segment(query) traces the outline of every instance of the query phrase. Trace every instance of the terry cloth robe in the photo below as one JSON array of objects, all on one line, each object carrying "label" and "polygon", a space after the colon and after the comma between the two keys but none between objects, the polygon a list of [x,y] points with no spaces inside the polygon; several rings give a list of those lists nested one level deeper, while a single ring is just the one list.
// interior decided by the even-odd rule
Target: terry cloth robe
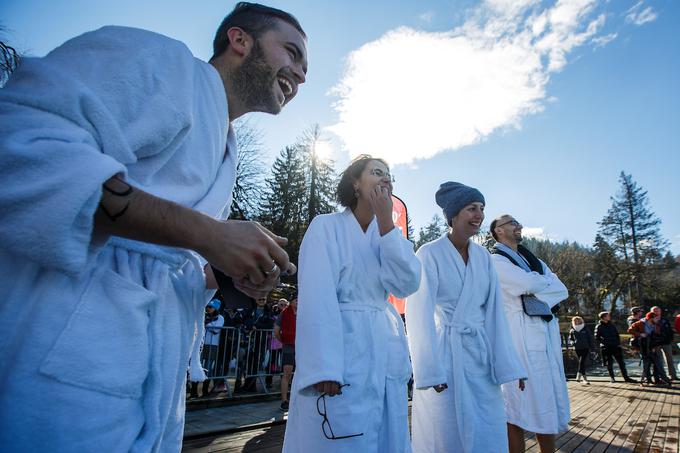
[{"label": "terry cloth robe", "polygon": [[524,294],[533,294],[539,299],[552,307],[568,297],[568,292],[566,287],[542,260],[544,275],[534,272],[528,272],[512,263],[505,257],[495,253],[492,258],[496,267],[503,295],[505,309],[514,345],[520,357],[521,362],[528,372],[528,379],[525,390],[521,392],[516,385],[510,383],[502,386],[506,412],[508,422],[530,432],[545,434],[556,434],[567,430],[570,417],[570,409],[565,377],[558,321],[555,316],[549,323],[538,317],[530,317],[524,313],[520,296]]},{"label": "terry cloth robe", "polygon": [[[351,211],[347,208],[344,212],[317,216],[309,226],[301,247],[299,265],[299,292],[296,339],[296,371],[293,383],[283,451],[291,453],[319,452],[386,453],[410,452],[408,421],[407,385],[411,372],[402,319],[387,300],[389,293],[401,298],[408,296],[418,288],[420,277],[420,264],[413,252],[413,247],[396,228],[381,237],[375,218],[365,233]],[[323,417],[318,413],[317,400],[320,395],[311,386],[322,381],[336,381],[343,385],[342,394],[325,398],[327,418],[336,437],[362,433],[362,436],[338,440],[327,440],[322,431]]]},{"label": "terry cloth robe", "polygon": [[[408,298],[406,308],[407,331],[414,372],[414,392],[412,406],[412,445],[415,453],[454,452],[489,452],[500,453],[508,451],[507,430],[500,385],[507,382],[517,387],[519,378],[526,378],[526,373],[512,344],[497,277],[489,252],[484,248],[472,242],[468,243],[469,257],[467,266],[458,251],[446,235],[421,247],[416,254],[424,266],[419,290]],[[446,383],[449,388],[438,394],[431,386]]]},{"label": "terry cloth robe", "polygon": [[211,294],[206,292],[201,259],[192,252],[117,238],[93,237],[93,219],[102,191],[102,184],[113,175],[123,174],[131,184],[153,194],[220,218],[229,202],[235,174],[236,144],[228,124],[228,109],[221,77],[212,66],[195,58],[183,43],[149,32],[130,28],[106,27],[68,41],[43,58],[25,58],[0,94],[0,177],[7,183],[0,193],[0,383],[0,445],[10,451],[72,452],[77,451],[180,451],[184,418],[185,378],[190,355],[203,336],[203,312]]}]

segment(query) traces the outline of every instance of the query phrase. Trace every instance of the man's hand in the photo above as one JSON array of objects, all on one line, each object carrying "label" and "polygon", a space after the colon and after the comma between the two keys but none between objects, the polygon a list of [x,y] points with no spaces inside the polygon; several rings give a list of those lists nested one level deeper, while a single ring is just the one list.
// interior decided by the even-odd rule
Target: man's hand
[{"label": "man's hand", "polygon": [[323,393],[329,396],[334,396],[340,394],[342,394],[339,383],[334,381],[323,381],[313,385],[314,389],[319,393]]},{"label": "man's hand", "polygon": [[378,185],[369,192],[369,202],[374,212],[375,213],[381,236],[386,234],[394,228],[394,223],[392,217],[393,204],[389,190],[385,187]]},{"label": "man's hand", "polygon": [[208,241],[198,251],[214,266],[234,279],[234,285],[237,289],[254,298],[265,297],[278,283],[282,268],[289,275],[294,274],[296,270],[295,266],[289,262],[287,253],[280,247],[287,243],[287,239],[277,236],[255,222],[228,220],[224,222],[217,222]]}]

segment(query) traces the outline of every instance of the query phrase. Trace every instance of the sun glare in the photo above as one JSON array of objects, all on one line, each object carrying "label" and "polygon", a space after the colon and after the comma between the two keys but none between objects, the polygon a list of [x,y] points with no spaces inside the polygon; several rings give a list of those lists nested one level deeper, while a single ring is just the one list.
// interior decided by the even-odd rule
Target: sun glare
[{"label": "sun glare", "polygon": [[315,153],[320,159],[326,160],[332,158],[334,152],[333,147],[329,141],[321,140],[316,142],[315,147]]}]

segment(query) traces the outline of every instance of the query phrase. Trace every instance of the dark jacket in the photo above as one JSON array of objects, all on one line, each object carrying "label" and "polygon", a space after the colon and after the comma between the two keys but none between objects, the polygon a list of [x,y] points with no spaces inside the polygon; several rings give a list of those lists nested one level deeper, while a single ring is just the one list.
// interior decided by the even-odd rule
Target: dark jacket
[{"label": "dark jacket", "polygon": [[602,347],[614,348],[620,346],[620,337],[617,329],[611,321],[606,323],[600,321],[595,328],[594,335],[597,342]]},{"label": "dark jacket", "polygon": [[575,349],[583,350],[585,349],[594,350],[594,343],[588,327],[584,325],[584,328],[578,333],[573,327],[569,333],[570,342]]},{"label": "dark jacket", "polygon": [[670,344],[673,340],[673,331],[670,322],[665,318],[661,318],[660,323],[660,329],[659,336],[660,334],[659,343],[662,345],[666,345]]}]

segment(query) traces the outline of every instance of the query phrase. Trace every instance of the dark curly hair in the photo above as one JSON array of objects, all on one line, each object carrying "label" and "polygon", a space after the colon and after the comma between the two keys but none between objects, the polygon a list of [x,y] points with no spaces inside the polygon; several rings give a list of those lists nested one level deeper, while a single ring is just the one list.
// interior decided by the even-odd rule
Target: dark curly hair
[{"label": "dark curly hair", "polygon": [[389,168],[389,166],[385,160],[373,157],[367,154],[361,154],[352,160],[349,166],[341,173],[339,182],[336,191],[336,198],[339,204],[343,206],[352,209],[356,208],[357,200],[353,185],[355,181],[359,179],[367,164],[371,161],[377,161],[383,164]]},{"label": "dark curly hair", "polygon": [[229,39],[226,31],[233,27],[239,27],[249,34],[256,40],[265,32],[277,26],[277,20],[282,20],[292,25],[306,38],[306,35],[297,19],[291,14],[281,10],[256,3],[242,2],[238,2],[230,14],[226,16],[220,25],[216,33],[213,43],[213,55],[211,61],[221,55],[229,47]]}]

